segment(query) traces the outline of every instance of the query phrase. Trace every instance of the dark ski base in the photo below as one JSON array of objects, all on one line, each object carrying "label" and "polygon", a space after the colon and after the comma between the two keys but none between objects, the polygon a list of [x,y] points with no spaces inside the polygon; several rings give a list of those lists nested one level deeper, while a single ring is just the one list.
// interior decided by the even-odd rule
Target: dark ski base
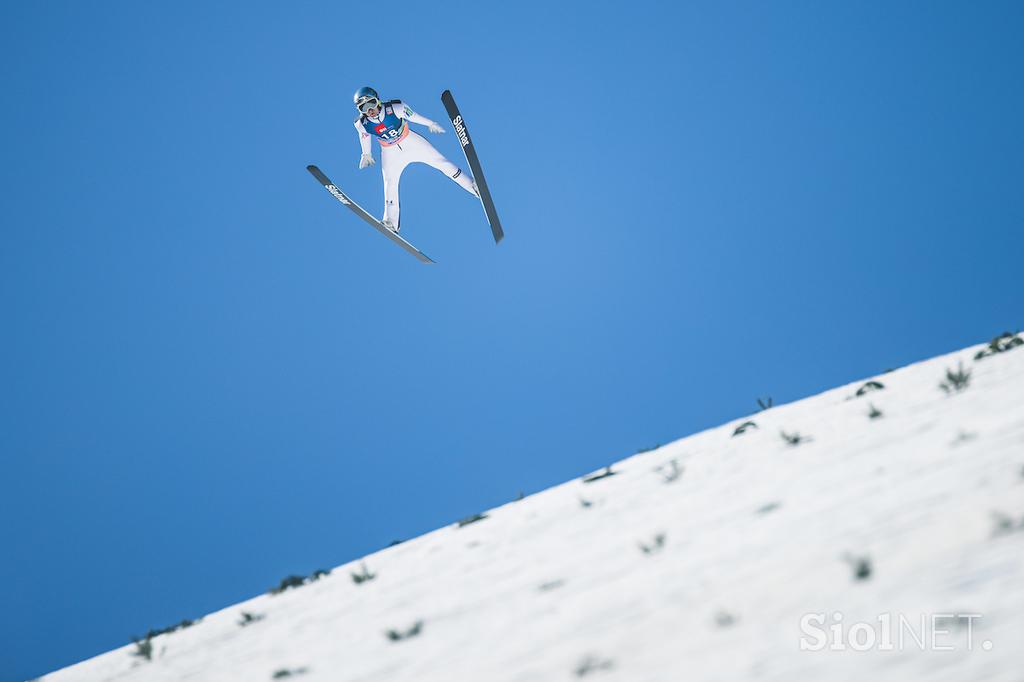
[{"label": "dark ski base", "polygon": [[383,225],[347,196],[315,165],[308,165],[307,169],[325,188],[333,196],[340,202],[373,227],[414,256],[423,263],[435,263],[429,257],[396,233]]},{"label": "dark ski base", "polygon": [[477,186],[482,204],[496,243],[500,242],[504,235],[502,227],[494,206],[479,160],[477,153],[468,129],[449,90],[445,90],[441,95],[441,99],[464,152],[472,174]]}]

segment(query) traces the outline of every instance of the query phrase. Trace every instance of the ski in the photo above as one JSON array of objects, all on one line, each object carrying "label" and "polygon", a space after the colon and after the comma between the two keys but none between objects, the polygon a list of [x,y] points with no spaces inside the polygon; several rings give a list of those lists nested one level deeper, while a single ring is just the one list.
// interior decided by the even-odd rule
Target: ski
[{"label": "ski", "polygon": [[477,186],[483,208],[492,231],[495,242],[500,242],[504,235],[502,227],[486,182],[472,138],[450,91],[446,89],[441,96],[442,101],[452,125],[455,130]]},{"label": "ski", "polygon": [[315,165],[308,165],[307,169],[324,187],[336,199],[377,230],[411,254],[424,263],[434,263],[434,261],[394,231],[390,230],[347,196]]}]

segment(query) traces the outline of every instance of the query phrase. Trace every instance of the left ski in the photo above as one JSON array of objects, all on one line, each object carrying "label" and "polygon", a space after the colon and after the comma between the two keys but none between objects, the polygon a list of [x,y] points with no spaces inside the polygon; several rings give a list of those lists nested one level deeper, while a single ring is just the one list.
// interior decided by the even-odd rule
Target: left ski
[{"label": "left ski", "polygon": [[308,165],[307,169],[327,190],[331,195],[361,218],[419,260],[424,263],[436,263],[432,259],[403,238],[395,231],[389,229],[373,217],[345,194],[315,165]]}]

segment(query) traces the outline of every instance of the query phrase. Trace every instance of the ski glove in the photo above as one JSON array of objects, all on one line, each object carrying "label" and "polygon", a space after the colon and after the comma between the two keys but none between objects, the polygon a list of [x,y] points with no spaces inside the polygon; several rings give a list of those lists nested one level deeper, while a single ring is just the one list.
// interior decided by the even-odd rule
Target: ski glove
[{"label": "ski glove", "polygon": [[440,134],[445,133],[445,129],[435,122],[433,122],[428,127],[430,133],[436,134]]},{"label": "ski glove", "polygon": [[367,167],[375,164],[375,160],[371,154],[363,154],[360,159],[359,165],[359,169],[363,169]]}]

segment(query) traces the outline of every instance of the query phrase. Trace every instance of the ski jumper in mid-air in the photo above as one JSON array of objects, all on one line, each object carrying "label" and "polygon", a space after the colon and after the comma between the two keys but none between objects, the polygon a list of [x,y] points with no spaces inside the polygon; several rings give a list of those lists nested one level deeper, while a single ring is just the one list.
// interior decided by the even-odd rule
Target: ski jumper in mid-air
[{"label": "ski jumper in mid-air", "polygon": [[397,232],[400,225],[399,183],[402,172],[409,163],[419,162],[432,166],[452,179],[472,195],[479,198],[477,187],[472,178],[440,153],[424,138],[410,129],[409,122],[427,126],[431,133],[440,134],[446,132],[440,125],[416,113],[405,103],[400,100],[381,101],[375,90],[369,87],[362,87],[354,94],[354,104],[361,113],[354,123],[361,147],[360,169],[374,164],[370,139],[376,136],[381,146],[381,164],[383,177],[385,205],[382,223],[387,227]]}]

